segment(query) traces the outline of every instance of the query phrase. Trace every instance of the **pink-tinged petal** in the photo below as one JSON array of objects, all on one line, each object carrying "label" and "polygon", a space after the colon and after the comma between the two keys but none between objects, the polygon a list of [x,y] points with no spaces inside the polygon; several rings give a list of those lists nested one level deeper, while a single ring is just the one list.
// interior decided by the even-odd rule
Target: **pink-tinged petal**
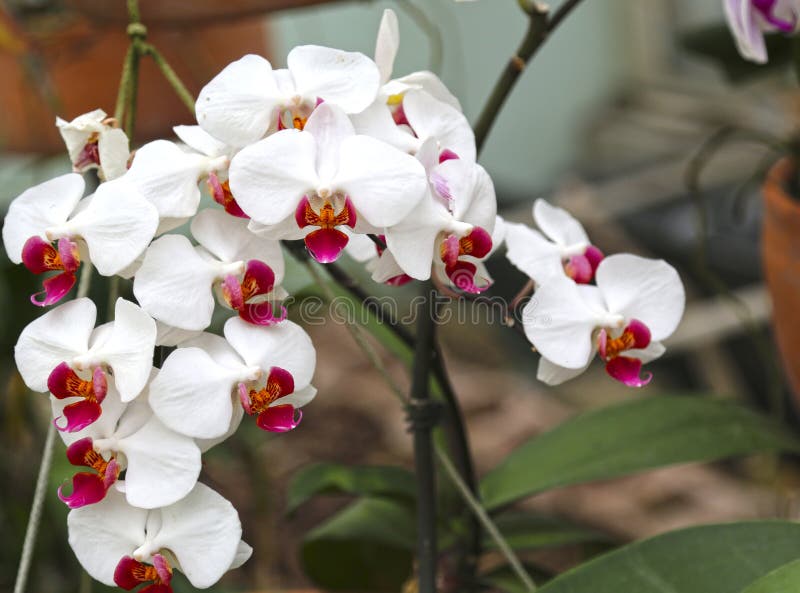
[{"label": "pink-tinged petal", "polygon": [[249,391],[246,384],[241,381],[238,385],[238,392],[241,404],[243,408],[248,415],[252,415],[251,399],[249,395]]},{"label": "pink-tinged petal", "polygon": [[97,140],[87,142],[73,163],[74,170],[77,172],[81,172],[90,167],[100,164],[99,146]]},{"label": "pink-tinged petal", "polygon": [[211,172],[207,178],[207,184],[211,197],[224,208],[225,212],[233,216],[241,218],[250,219],[242,210],[229,188],[229,182],[221,182],[215,172]]},{"label": "pink-tinged petal", "polygon": [[52,270],[60,270],[62,267],[57,250],[48,242],[37,236],[32,236],[24,243],[21,254],[22,262],[29,271],[35,274],[40,274]]},{"label": "pink-tinged petal", "polygon": [[294,380],[292,374],[288,371],[279,367],[271,367],[267,382],[267,386],[271,388],[277,387],[279,395],[278,397],[282,397],[290,394],[294,392]]},{"label": "pink-tinged petal", "polygon": [[76,466],[89,466],[86,458],[90,451],[93,451],[93,441],[91,437],[85,437],[74,442],[67,448],[66,455],[70,464]]},{"label": "pink-tinged petal", "polygon": [[456,153],[446,147],[439,155],[439,162],[440,164],[446,161],[451,160],[456,160],[460,158]]},{"label": "pink-tinged petal", "polygon": [[458,261],[454,266],[446,268],[448,277],[455,287],[465,292],[472,294],[478,294],[489,288],[490,283],[480,286],[475,283],[475,275],[478,267],[469,262]]},{"label": "pink-tinged petal", "polygon": [[54,425],[59,431],[66,432],[77,432],[96,421],[100,416],[102,412],[102,408],[97,402],[86,399],[64,407],[63,416],[66,420],[66,424],[62,426],[57,423],[61,417],[54,419]]},{"label": "pink-tinged petal", "polygon": [[640,376],[642,365],[641,359],[619,356],[612,359],[606,363],[606,371],[608,375],[617,380],[630,387],[642,387],[648,384],[652,378],[652,373],[648,372]]},{"label": "pink-tinged petal", "polygon": [[401,274],[388,279],[383,283],[390,286],[402,286],[412,281],[413,279],[412,277],[406,274]]},{"label": "pink-tinged petal", "polygon": [[302,411],[291,405],[280,405],[270,407],[259,414],[256,421],[259,428],[271,432],[287,432],[297,427],[302,419]]},{"label": "pink-tinged petal", "polygon": [[589,245],[584,253],[584,257],[586,257],[590,264],[592,269],[592,274],[596,270],[600,263],[604,258],[604,253],[600,249],[593,245]]},{"label": "pink-tinged petal", "polygon": [[275,280],[275,275],[271,267],[262,261],[256,260],[248,260],[242,286],[245,301],[255,296],[269,293],[274,288]]},{"label": "pink-tinged petal", "polygon": [[577,283],[580,284],[588,284],[592,280],[594,273],[590,262],[584,255],[577,255],[569,258],[569,259],[565,265],[565,273]]},{"label": "pink-tinged petal", "polygon": [[121,469],[115,458],[110,459],[102,476],[103,484],[106,490],[116,481]]},{"label": "pink-tinged petal", "polygon": [[63,399],[69,397],[75,397],[82,396],[85,382],[80,378],[66,362],[60,362],[51,372],[47,380],[47,387],[54,397],[58,399]]},{"label": "pink-tinged petal", "polygon": [[305,243],[312,256],[320,263],[331,263],[336,261],[349,241],[348,235],[336,229],[328,228],[322,228],[311,233],[305,237]]},{"label": "pink-tinged petal", "polygon": [[77,243],[65,237],[63,237],[57,241],[57,249],[64,270],[68,272],[76,272],[80,264],[80,257]]},{"label": "pink-tinged petal", "polygon": [[93,394],[98,403],[102,403],[106,396],[108,388],[106,374],[100,366],[94,368],[93,374],[92,385]]},{"label": "pink-tinged petal", "polygon": [[411,126],[406,116],[402,102],[395,109],[392,113],[392,117],[396,125],[404,125]]},{"label": "pink-tinged petal", "polygon": [[252,324],[262,326],[269,326],[274,325],[283,321],[288,317],[288,313],[285,307],[280,306],[280,316],[275,316],[275,308],[270,302],[261,302],[259,303],[253,303],[245,304],[239,311],[239,317],[245,321]]},{"label": "pink-tinged petal", "polygon": [[632,348],[639,349],[644,349],[651,343],[651,333],[648,327],[639,320],[633,319],[628,324],[624,331],[632,334],[634,340],[634,344]]},{"label": "pink-tinged petal", "polygon": [[464,253],[480,259],[488,255],[492,247],[492,243],[491,234],[481,227],[474,227],[470,233],[460,241],[461,245],[465,247]]},{"label": "pink-tinged petal", "polygon": [[221,289],[225,300],[232,309],[240,310],[244,305],[244,298],[242,288],[236,276],[228,274],[224,277]]},{"label": "pink-tinged petal", "polygon": [[114,572],[114,583],[118,586],[125,590],[130,590],[141,584],[141,581],[134,576],[134,570],[138,570],[143,564],[130,556],[124,556],[119,562]]},{"label": "pink-tinged petal", "polygon": [[453,198],[447,179],[442,175],[436,171],[433,171],[429,176],[429,180],[434,190],[436,195],[440,197],[448,208],[448,210],[452,211],[452,203]]},{"label": "pink-tinged petal", "polygon": [[303,196],[298,205],[295,211],[295,219],[299,228],[303,228],[310,225],[319,225],[319,216],[311,207],[307,196]]},{"label": "pink-tinged petal", "polygon": [[172,577],[172,570],[166,559],[160,554],[153,554],[153,565],[155,568],[159,577],[164,585],[169,585]]},{"label": "pink-tinged petal", "polygon": [[601,358],[605,359],[607,355],[607,350],[609,338],[608,333],[606,329],[601,329],[598,335],[598,351],[601,357]]},{"label": "pink-tinged petal", "polygon": [[67,295],[76,282],[76,275],[72,272],[63,272],[53,277],[44,280],[42,284],[44,291],[31,295],[30,300],[32,304],[42,307],[49,306],[58,302]]},{"label": "pink-tinged petal", "polygon": [[445,266],[449,268],[454,266],[457,264],[460,248],[458,238],[454,235],[450,234],[442,242],[440,249],[441,260],[445,263]]},{"label": "pink-tinged petal", "polygon": [[137,593],[173,593],[173,588],[169,585],[155,583],[142,588]]},{"label": "pink-tinged petal", "polygon": [[346,225],[354,229],[357,223],[357,217],[356,210],[349,196],[346,196],[345,200],[345,204],[341,212],[336,217],[336,225]]},{"label": "pink-tinged petal", "polygon": [[63,495],[63,484],[58,490],[57,495],[70,509],[74,509],[99,502],[106,496],[107,489],[102,478],[95,473],[82,472],[74,475],[72,481],[72,494],[68,496]]}]

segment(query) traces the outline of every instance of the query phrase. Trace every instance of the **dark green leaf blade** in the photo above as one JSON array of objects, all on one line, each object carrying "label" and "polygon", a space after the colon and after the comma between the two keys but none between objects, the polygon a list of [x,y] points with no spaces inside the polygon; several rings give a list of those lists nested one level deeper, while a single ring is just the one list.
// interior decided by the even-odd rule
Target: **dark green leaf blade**
[{"label": "dark green leaf blade", "polygon": [[800,556],[800,524],[779,521],[761,521],[696,527],[669,533],[629,545],[584,564],[561,575],[540,589],[540,593],[731,593],[741,590],[742,584],[752,582],[778,567]]},{"label": "dark green leaf blade", "polygon": [[[517,550],[532,550],[587,543],[611,543],[611,538],[606,534],[571,523],[563,519],[520,512],[512,512],[499,515],[495,518],[495,524],[498,528],[511,548]],[[496,549],[496,542],[490,537],[484,534],[484,547],[488,549]]]},{"label": "dark green leaf blade", "polygon": [[565,422],[551,431],[528,441],[515,451],[499,466],[487,474],[480,483],[485,507],[492,509],[552,488],[601,479],[606,479],[673,464],[707,461],[764,451],[800,451],[800,442],[768,418],[735,404],[698,397],[675,396],[638,399],[580,415]]},{"label": "dark green leaf blade", "polygon": [[318,463],[304,467],[294,477],[288,489],[287,512],[292,512],[309,499],[318,494],[349,494],[361,496],[377,496],[398,498],[410,501],[414,501],[416,489],[412,473],[402,468],[389,466],[352,466],[330,463]]},{"label": "dark green leaf blade", "polygon": [[321,588],[332,591],[346,591],[397,592],[410,575],[415,541],[415,524],[413,512],[407,507],[391,500],[375,498],[364,498],[358,500],[307,534],[302,545],[301,554],[305,573]]}]

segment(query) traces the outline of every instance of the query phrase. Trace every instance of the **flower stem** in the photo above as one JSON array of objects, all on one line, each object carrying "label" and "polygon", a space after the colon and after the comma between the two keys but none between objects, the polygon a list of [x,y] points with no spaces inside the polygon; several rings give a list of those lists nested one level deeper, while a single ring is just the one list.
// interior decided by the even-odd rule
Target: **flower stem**
[{"label": "flower stem", "polygon": [[566,0],[550,18],[547,8],[535,2],[530,3],[526,2],[520,4],[529,17],[528,29],[525,36],[516,53],[509,61],[495,85],[491,94],[475,126],[475,136],[477,151],[480,153],[491,129],[505,102],[528,63],[541,47],[549,36],[565,19],[573,9],[577,7],[582,0]]},{"label": "flower stem", "polygon": [[[46,490],[49,482],[49,476],[52,463],[56,432],[54,423],[50,422],[48,428],[33,497],[31,509],[24,538],[21,556],[16,577],[13,593],[24,593],[29,575],[36,540],[41,522]],[[82,298],[88,296],[93,268],[90,263],[86,262],[83,265],[76,298]]]},{"label": "flower stem", "polygon": [[418,312],[416,342],[413,363],[409,408],[409,415],[413,432],[415,472],[417,481],[417,537],[418,593],[436,593],[437,573],[436,510],[436,489],[432,431],[435,420],[429,390],[429,378],[435,350],[435,329],[437,314],[434,288],[431,282],[423,282],[422,305]]}]

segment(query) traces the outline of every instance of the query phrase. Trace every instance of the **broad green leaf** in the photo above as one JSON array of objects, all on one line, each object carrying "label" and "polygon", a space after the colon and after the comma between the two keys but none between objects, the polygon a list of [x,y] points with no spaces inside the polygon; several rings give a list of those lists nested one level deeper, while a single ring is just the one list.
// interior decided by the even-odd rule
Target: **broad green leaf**
[{"label": "broad green leaf", "polygon": [[681,37],[681,43],[689,51],[698,54],[715,62],[721,69],[730,81],[737,82],[772,72],[779,67],[785,67],[792,58],[792,39],[779,34],[766,35],[765,40],[769,60],[767,64],[759,64],[744,59],[739,53],[731,32],[727,25],[723,23],[707,26],[684,33]]},{"label": "broad green leaf", "polygon": [[[530,550],[585,543],[608,543],[612,541],[609,536],[600,532],[579,526],[558,518],[518,512],[502,513],[496,517],[495,524],[498,528],[511,548],[517,550]],[[488,549],[496,549],[496,542],[490,537],[484,534],[484,546]]]},{"label": "broad green leaf", "polygon": [[764,451],[800,451],[800,442],[768,418],[735,404],[697,397],[667,396],[631,400],[621,404],[582,414],[565,422],[551,431],[530,440],[509,455],[503,463],[485,476],[481,483],[484,504],[489,510],[555,487],[620,476],[644,470],[680,463],[707,461]]},{"label": "broad green leaf", "polygon": [[412,511],[406,506],[390,500],[375,498],[363,498],[355,502],[307,534],[302,545],[301,554],[305,573],[321,588],[332,591],[384,592],[398,592],[411,573],[413,552],[415,542],[415,519]]},{"label": "broad green leaf", "polygon": [[795,560],[774,570],[743,589],[742,593],[797,593],[800,589],[800,560]]},{"label": "broad green leaf", "polygon": [[413,473],[401,468],[388,466],[349,466],[331,463],[317,463],[303,468],[294,477],[288,489],[287,512],[292,512],[309,499],[318,494],[351,494],[361,496],[377,496],[398,498],[414,501],[416,489]]},{"label": "broad green leaf", "polygon": [[761,521],[696,527],[665,534],[626,546],[575,568],[556,578],[539,590],[540,593],[731,593],[741,590],[743,584],[750,583],[786,563],[800,557],[800,524],[778,521]]}]

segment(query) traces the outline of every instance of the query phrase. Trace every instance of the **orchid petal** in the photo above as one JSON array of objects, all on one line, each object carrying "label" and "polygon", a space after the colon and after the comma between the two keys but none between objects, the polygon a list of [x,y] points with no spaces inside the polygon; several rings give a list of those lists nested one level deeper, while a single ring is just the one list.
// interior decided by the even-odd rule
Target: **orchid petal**
[{"label": "orchid petal", "polygon": [[450,105],[436,99],[426,92],[419,90],[411,90],[406,93],[403,102],[403,108],[407,119],[419,139],[424,140],[430,137],[436,138],[441,149],[449,149],[456,153],[460,158],[475,163],[476,153],[474,135],[468,122],[462,113]]},{"label": "orchid petal", "polygon": [[395,60],[399,47],[399,27],[397,17],[394,11],[390,9],[385,9],[382,16],[378,31],[374,55],[374,60],[380,72],[380,81],[382,85],[388,82],[391,77]]},{"label": "orchid petal", "polygon": [[580,368],[574,369],[567,368],[557,365],[546,358],[542,355],[538,365],[536,378],[546,384],[552,386],[556,386],[576,377],[586,371],[591,361],[585,366]]},{"label": "orchid petal", "polygon": [[767,62],[767,54],[763,31],[756,20],[756,16],[750,0],[725,0],[724,5],[727,20],[740,54],[746,59],[762,64]]},{"label": "orchid petal", "polygon": [[390,109],[383,100],[378,99],[363,111],[350,117],[357,134],[369,136],[385,142],[404,152],[414,154],[420,145],[420,140],[397,125],[394,120]]},{"label": "orchid petal", "polygon": [[588,237],[580,222],[564,209],[553,206],[542,198],[536,200],[533,207],[533,216],[536,223],[544,234],[553,241],[561,246],[570,246],[578,244],[589,244]]},{"label": "orchid petal", "polygon": [[271,64],[264,58],[251,54],[229,64],[201,90],[195,106],[198,124],[213,137],[232,146],[239,147],[248,145],[262,138],[269,129],[274,110],[278,104],[279,91],[272,70]]},{"label": "orchid petal", "polygon": [[494,228],[497,210],[497,202],[493,184],[485,169],[479,165],[463,159],[445,161],[433,169],[446,180],[453,205],[453,217],[457,220],[482,228],[491,234]]},{"label": "orchid petal", "polygon": [[683,285],[677,272],[672,266],[662,260],[649,259],[629,254],[615,254],[604,259],[598,266],[595,277],[610,312],[622,315],[627,319],[638,319],[650,329],[653,340],[661,341],[674,332],[683,314],[685,303],[685,294]]},{"label": "orchid petal", "polygon": [[304,131],[311,133],[314,137],[317,146],[316,159],[316,170],[322,184],[329,183],[335,175],[339,167],[340,147],[345,138],[355,135],[355,131],[352,124],[344,111],[332,104],[322,103],[312,113],[305,124]]},{"label": "orchid petal", "polygon": [[97,109],[81,115],[69,122],[59,117],[56,118],[56,125],[66,146],[71,162],[75,163],[79,158],[90,136],[94,133],[99,133],[103,131],[105,127],[103,122],[107,117],[106,112],[101,109]]},{"label": "orchid petal", "polygon": [[412,89],[418,89],[426,92],[437,100],[449,105],[458,111],[463,112],[462,106],[457,98],[449,90],[437,75],[429,71],[417,71],[391,81],[385,85],[383,89],[384,93],[391,95],[398,93],[402,93]]},{"label": "orchid petal", "polygon": [[115,179],[125,174],[128,169],[127,165],[130,156],[129,141],[127,136],[124,131],[118,128],[109,128],[100,133],[98,141],[98,146],[100,166],[104,179],[108,181]]},{"label": "orchid petal", "polygon": [[550,278],[565,277],[559,246],[546,239],[541,233],[522,224],[514,223],[506,223],[506,233],[505,240],[507,247],[507,258],[513,265],[538,284],[546,284]]},{"label": "orchid petal", "polygon": [[48,241],[45,231],[49,227],[63,224],[77,205],[84,191],[85,185],[82,175],[70,173],[47,181],[28,189],[12,201],[4,220],[2,235],[6,253],[13,263],[18,264],[22,262],[22,253],[25,242],[30,238],[36,236]]},{"label": "orchid petal", "polygon": [[228,145],[215,138],[198,125],[179,125],[173,127],[173,131],[180,140],[189,147],[209,157],[225,156],[230,150]]},{"label": "orchid petal", "polygon": [[312,45],[296,46],[287,56],[287,64],[295,83],[298,94],[307,98],[319,98],[336,105],[348,113],[358,113],[367,107],[375,99],[380,83],[380,73],[375,63],[363,54],[356,52],[348,52],[336,49]]}]

